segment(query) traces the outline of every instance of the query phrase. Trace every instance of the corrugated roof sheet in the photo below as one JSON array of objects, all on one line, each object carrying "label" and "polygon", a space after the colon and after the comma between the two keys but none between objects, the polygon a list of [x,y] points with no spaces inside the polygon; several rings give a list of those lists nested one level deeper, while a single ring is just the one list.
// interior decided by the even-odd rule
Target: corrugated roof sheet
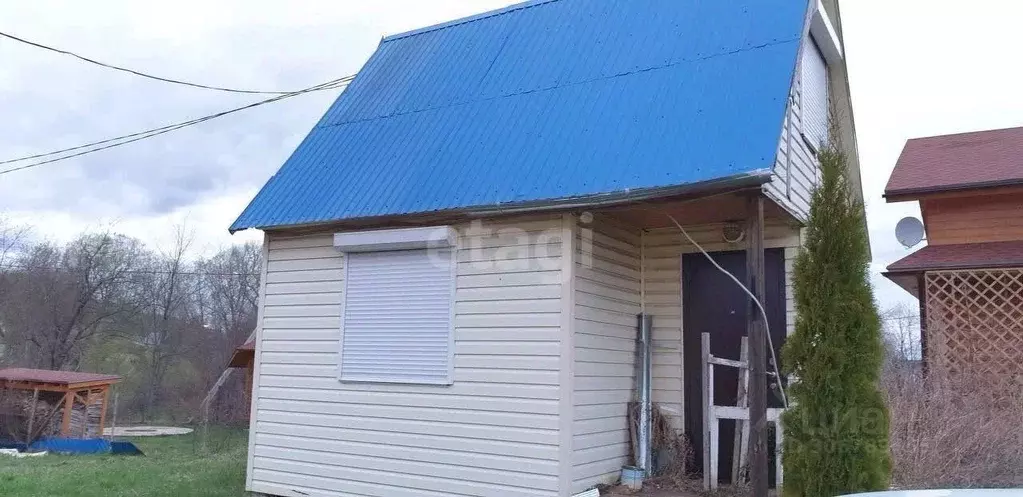
[{"label": "corrugated roof sheet", "polygon": [[885,196],[891,196],[993,186],[1023,184],[1023,127],[1019,127],[912,139],[907,141],[886,187]]},{"label": "corrugated roof sheet", "polygon": [[888,271],[896,273],[946,269],[963,269],[1023,267],[1023,241],[1008,241],[980,243],[941,245],[928,245],[888,266]]},{"label": "corrugated roof sheet", "polygon": [[232,226],[232,230],[328,222],[336,220],[582,198],[764,174],[773,166],[807,4],[804,0],[643,0],[549,0],[528,2],[494,12],[386,38],[346,90]]},{"label": "corrugated roof sheet", "polygon": [[85,383],[114,383],[120,381],[121,377],[116,375],[67,371],[46,370],[21,368],[0,369],[0,381],[28,382],[61,385],[71,385]]}]

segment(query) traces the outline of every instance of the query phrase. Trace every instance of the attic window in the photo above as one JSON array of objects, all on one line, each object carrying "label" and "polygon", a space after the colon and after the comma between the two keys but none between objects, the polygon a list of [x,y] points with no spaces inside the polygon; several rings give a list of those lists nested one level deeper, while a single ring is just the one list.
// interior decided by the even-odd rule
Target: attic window
[{"label": "attic window", "polygon": [[811,37],[807,39],[803,52],[801,65],[802,117],[802,134],[805,141],[816,151],[823,145],[827,144],[829,136],[829,85],[828,68],[826,60],[815,40]]},{"label": "attic window", "polygon": [[[388,230],[335,235],[335,246],[346,251],[341,338],[340,380],[346,382],[371,382],[448,385],[452,383],[453,361],[454,240],[448,235],[450,228],[439,229]],[[430,233],[441,233],[440,237],[433,237]]]}]

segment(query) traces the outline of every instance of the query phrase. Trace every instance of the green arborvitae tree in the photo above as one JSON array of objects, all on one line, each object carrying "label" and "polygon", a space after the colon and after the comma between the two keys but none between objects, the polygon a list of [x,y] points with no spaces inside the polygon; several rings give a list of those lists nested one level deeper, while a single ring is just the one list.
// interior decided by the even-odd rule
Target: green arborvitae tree
[{"label": "green arborvitae tree", "polygon": [[788,390],[790,407],[783,415],[784,438],[783,459],[785,497],[829,497],[847,493],[887,489],[889,483],[891,466],[888,444],[888,414],[879,389],[879,378],[883,357],[882,329],[868,275],[870,255],[862,203],[858,200],[848,176],[847,158],[837,146],[824,147],[819,156],[822,172],[821,183],[813,194],[803,250],[796,260],[794,271],[794,292],[797,314],[795,330],[783,348],[783,363],[787,372],[797,378]]}]

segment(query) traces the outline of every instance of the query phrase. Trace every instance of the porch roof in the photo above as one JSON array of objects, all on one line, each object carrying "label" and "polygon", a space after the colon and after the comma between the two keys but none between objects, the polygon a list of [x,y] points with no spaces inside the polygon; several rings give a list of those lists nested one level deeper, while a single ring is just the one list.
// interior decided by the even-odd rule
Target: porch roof
[{"label": "porch roof", "polygon": [[926,271],[947,270],[991,269],[1014,267],[1023,267],[1023,241],[1006,241],[981,243],[940,245],[928,245],[905,257],[889,265],[883,275],[910,293],[919,298],[918,276]]},{"label": "porch roof", "polygon": [[933,270],[998,268],[1023,266],[1023,241],[997,242],[942,245],[928,245],[888,266],[888,272],[895,273],[918,272]]}]

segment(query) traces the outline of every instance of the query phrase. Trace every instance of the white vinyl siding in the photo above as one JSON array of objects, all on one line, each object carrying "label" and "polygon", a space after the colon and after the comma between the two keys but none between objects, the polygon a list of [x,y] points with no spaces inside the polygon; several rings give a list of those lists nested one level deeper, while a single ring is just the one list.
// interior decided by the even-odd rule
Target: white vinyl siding
[{"label": "white vinyl siding", "polygon": [[803,132],[805,137],[815,149],[828,142],[829,100],[828,73],[826,60],[812,37],[807,39],[801,59],[802,78]]},{"label": "white vinyl siding", "polygon": [[451,384],[451,350],[453,338],[452,319],[453,296],[452,249],[420,249],[391,251],[348,253],[341,352],[340,379],[344,381],[380,382],[422,384]]},{"label": "white vinyl siding", "polygon": [[[819,144],[806,131],[815,127],[824,129],[823,137],[827,138],[827,104],[824,104],[823,111],[817,114],[818,119],[824,118],[823,124],[810,124],[814,117],[807,115],[808,110],[813,104],[805,102],[809,98],[814,98],[814,94],[820,96],[820,91],[805,88],[808,84],[804,71],[800,71],[794,80],[782,129],[772,181],[764,186],[764,192],[802,222],[808,218],[811,195],[820,180],[820,172],[815,150],[810,147],[810,143]],[[804,40],[800,58],[800,67],[808,52],[816,50],[811,39],[808,35]],[[825,99],[828,88],[826,84],[823,88]]]},{"label": "white vinyl siding", "polygon": [[292,237],[271,234],[253,398],[254,416],[250,431],[249,490],[274,495],[407,497],[454,496],[511,497],[556,497],[559,472],[559,388],[561,332],[561,215],[482,223],[485,230],[480,234],[467,225],[457,226],[454,365],[452,386],[339,382],[337,378],[345,261],[343,253],[333,246],[332,233]]},{"label": "white vinyl siding", "polygon": [[795,324],[797,315],[795,307],[794,286],[793,278],[795,262],[800,252],[801,242],[799,246],[789,246],[784,248],[785,268],[786,316],[786,335],[791,335],[795,330]]},{"label": "white vinyl siding", "polygon": [[572,480],[571,494],[582,492],[600,483],[609,484],[618,479],[622,465],[629,463],[630,444],[627,420],[627,405],[634,395],[635,359],[637,316],[640,311],[640,233],[599,214],[591,223],[580,223],[578,249],[576,258],[574,396]]}]

